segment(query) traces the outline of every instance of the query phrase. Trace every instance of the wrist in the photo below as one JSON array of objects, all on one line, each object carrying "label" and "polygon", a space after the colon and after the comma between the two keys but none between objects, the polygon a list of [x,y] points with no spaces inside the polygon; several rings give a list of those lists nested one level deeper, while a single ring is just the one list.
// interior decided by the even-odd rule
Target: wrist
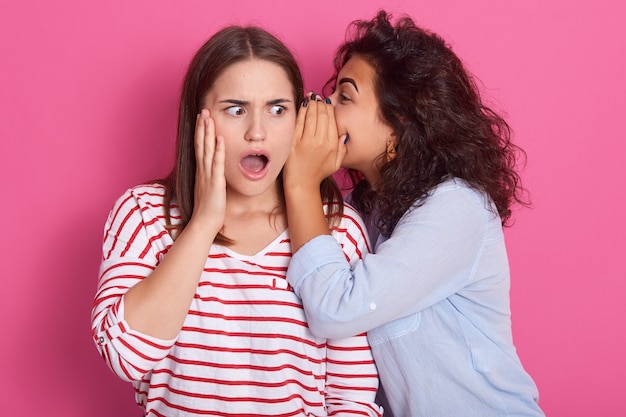
[{"label": "wrist", "polygon": [[219,224],[212,219],[208,218],[204,218],[201,216],[192,216],[188,223],[183,232],[194,236],[194,238],[205,240],[212,243],[215,237],[220,231],[223,225],[224,224]]},{"label": "wrist", "polygon": [[307,200],[312,198],[319,197],[320,191],[320,186],[321,182],[311,181],[310,179],[306,181],[288,181],[284,182],[284,193],[286,198],[294,198],[303,199]]}]

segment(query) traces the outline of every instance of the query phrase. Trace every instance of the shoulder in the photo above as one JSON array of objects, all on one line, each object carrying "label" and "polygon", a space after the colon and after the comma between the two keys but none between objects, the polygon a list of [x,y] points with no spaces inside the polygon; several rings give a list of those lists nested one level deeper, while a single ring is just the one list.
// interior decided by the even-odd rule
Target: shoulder
[{"label": "shoulder", "polygon": [[158,205],[162,206],[163,204],[165,193],[165,188],[163,185],[156,183],[151,183],[149,184],[143,184],[137,185],[128,189],[118,198],[117,203],[118,204],[125,202],[131,202],[136,205],[142,206],[147,205]]},{"label": "shoulder", "polygon": [[162,203],[165,195],[165,188],[162,184],[156,183],[150,183],[148,184],[142,184],[131,188],[126,192],[133,195],[136,199],[144,201],[158,201]]},{"label": "shoulder", "polygon": [[445,193],[451,193],[460,195],[463,194],[470,195],[476,198],[481,197],[485,194],[484,193],[476,189],[469,184],[464,180],[459,178],[451,178],[442,182],[435,187],[431,193],[431,195],[435,195]]},{"label": "shoulder", "polygon": [[[362,231],[364,232],[365,229],[363,220],[360,214],[356,210],[356,209],[349,204],[344,202],[343,207],[343,212],[341,216],[335,224],[337,225],[332,229],[344,229]],[[328,204],[324,203],[324,212],[327,216],[329,211]]]},{"label": "shoulder", "polygon": [[431,218],[442,218],[462,220],[484,224],[493,222],[500,224],[499,216],[491,199],[486,193],[473,187],[463,180],[458,178],[451,178],[441,183],[433,189],[425,199],[417,202],[408,211],[405,215],[403,220],[418,219],[421,221],[426,217]]},{"label": "shoulder", "polygon": [[[351,205],[344,203],[343,213],[337,222],[336,221],[331,229],[331,233],[336,240],[340,243],[346,253],[351,252],[350,248],[354,248],[359,257],[362,255],[362,251],[370,251],[369,242],[367,236],[367,230],[363,220],[357,211]],[[324,211],[327,212],[327,206]]]},{"label": "shoulder", "polygon": [[346,221],[358,223],[362,222],[362,220],[361,216],[353,206],[348,203],[344,203],[344,208],[342,221]]},{"label": "shoulder", "polygon": [[124,213],[124,215],[133,212],[141,213],[149,210],[158,209],[162,210],[164,204],[165,188],[163,185],[155,183],[137,185],[127,189],[122,195],[118,197],[111,211],[110,216],[117,217]]},{"label": "shoulder", "polygon": [[457,178],[451,178],[441,183],[436,187],[431,192],[424,202],[424,205],[433,204],[461,204],[468,209],[474,208],[478,210],[486,210],[490,211],[494,208],[493,203],[488,195],[484,192],[473,187],[464,180]]}]

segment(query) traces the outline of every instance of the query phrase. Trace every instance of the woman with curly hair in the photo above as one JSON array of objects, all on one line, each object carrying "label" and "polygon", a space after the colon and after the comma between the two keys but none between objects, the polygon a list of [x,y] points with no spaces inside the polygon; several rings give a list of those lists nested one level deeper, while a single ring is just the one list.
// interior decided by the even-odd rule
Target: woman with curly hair
[{"label": "woman with curly hair", "polygon": [[[292,248],[295,253],[286,277],[302,300],[312,332],[325,337],[341,337],[367,332],[379,372],[388,416],[542,416],[536,385],[520,363],[512,338],[509,295],[510,277],[503,228],[510,221],[512,204],[527,204],[516,166],[522,150],[512,143],[510,129],[504,119],[483,103],[477,86],[457,56],[440,37],[417,26],[407,15],[392,24],[390,15],[383,11],[370,21],[353,21],[349,38],[339,49],[335,61],[336,72],[327,85],[334,91],[324,102],[315,94],[303,103],[289,160],[285,169],[285,193]],[[354,188],[348,201],[365,217],[374,251],[350,266],[325,224],[319,190],[321,180],[341,167],[347,168]]]},{"label": "woman with curly hair", "polygon": [[[302,76],[294,55],[278,37],[257,26],[228,26],[215,33],[195,54],[185,74],[180,102],[176,160],[168,178],[131,187],[117,200],[106,221],[99,283],[92,311],[92,336],[100,354],[114,373],[132,384],[144,417],[243,416],[267,417],[344,415],[381,416],[381,409],[374,402],[379,381],[365,334],[330,340],[311,334],[300,301],[285,279],[291,253],[283,193],[282,170],[290,152],[299,106],[304,97]],[[330,215],[328,225],[345,250],[345,258],[354,261],[367,251],[367,238],[357,213],[341,204],[341,193],[331,177],[317,186]]]}]

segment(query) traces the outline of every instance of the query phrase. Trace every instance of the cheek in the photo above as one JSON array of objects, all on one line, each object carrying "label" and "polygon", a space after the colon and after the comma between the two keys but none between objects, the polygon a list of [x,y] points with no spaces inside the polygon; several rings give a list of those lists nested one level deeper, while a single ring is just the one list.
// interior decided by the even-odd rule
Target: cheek
[{"label": "cheek", "polygon": [[215,124],[215,128],[216,136],[219,135],[224,137],[227,141],[228,146],[228,140],[232,135],[232,127],[227,122],[221,119],[220,114],[213,115],[213,113],[211,113],[213,119]]},{"label": "cheek", "polygon": [[355,135],[359,132],[366,132],[371,129],[371,118],[363,111],[358,108],[353,104],[342,106],[338,106],[335,111],[335,118],[339,133],[350,133],[351,135]]},{"label": "cheek", "polygon": [[272,126],[271,130],[266,131],[269,142],[267,144],[272,150],[274,161],[278,162],[282,165],[286,160],[291,150],[291,147],[295,130],[295,119],[292,121],[286,121],[286,123],[279,123]]},{"label": "cheek", "polygon": [[295,117],[284,120],[280,123],[276,124],[274,128],[274,137],[276,137],[278,142],[283,142],[287,141],[287,142],[291,143],[295,130],[295,126],[296,122]]},{"label": "cheek", "polygon": [[295,130],[295,126],[290,126],[280,131],[280,138],[278,142],[277,141],[278,150],[287,155],[290,153],[294,134]]}]

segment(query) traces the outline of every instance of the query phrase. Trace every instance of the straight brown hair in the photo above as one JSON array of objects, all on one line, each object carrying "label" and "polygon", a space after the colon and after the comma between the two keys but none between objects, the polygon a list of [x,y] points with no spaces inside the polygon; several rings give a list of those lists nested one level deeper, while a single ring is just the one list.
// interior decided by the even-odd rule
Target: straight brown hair
[{"label": "straight brown hair", "polygon": [[[304,100],[303,79],[296,59],[287,47],[275,36],[261,28],[252,26],[228,26],[215,33],[197,52],[191,61],[184,79],[179,106],[178,128],[176,147],[176,157],[174,167],[167,177],[157,182],[165,186],[164,207],[166,223],[174,239],[183,231],[193,214],[196,165],[194,136],[197,115],[202,109],[204,97],[213,86],[217,78],[232,65],[245,60],[260,59],[273,63],[283,68],[293,86],[293,98],[296,105]],[[320,190],[324,201],[330,203],[330,213],[327,217],[330,226],[343,212],[343,199],[339,188],[332,177],[328,177],[321,183]],[[180,213],[180,222],[172,226],[171,219],[171,206],[176,206]],[[282,171],[277,180],[282,198],[280,210],[285,210],[282,176]],[[234,243],[221,233],[215,238],[215,243],[228,245]]]}]

